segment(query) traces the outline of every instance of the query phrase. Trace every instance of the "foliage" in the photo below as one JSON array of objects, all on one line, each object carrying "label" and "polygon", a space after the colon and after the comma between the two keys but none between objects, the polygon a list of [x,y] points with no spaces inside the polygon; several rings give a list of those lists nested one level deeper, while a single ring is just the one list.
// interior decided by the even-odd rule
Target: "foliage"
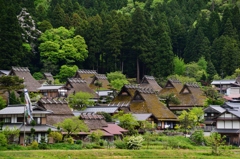
[{"label": "foliage", "polygon": [[92,140],[90,141],[94,142],[98,143],[103,135],[104,135],[102,131],[101,130],[97,130],[95,131],[88,135],[88,137]]},{"label": "foliage", "polygon": [[123,140],[118,139],[114,141],[114,146],[115,144],[116,148],[121,149],[127,149],[127,142]]},{"label": "foliage", "polygon": [[127,114],[123,114],[123,113],[124,112],[120,111],[112,117],[114,118],[114,119],[119,121],[119,124],[118,125],[123,128],[128,130],[128,134],[131,135],[137,134],[138,133],[136,129],[135,128],[139,126],[139,124],[132,114],[128,113]]},{"label": "foliage", "polygon": [[205,102],[205,106],[214,105],[222,105],[224,103],[224,99],[223,99],[221,94],[219,94],[217,90],[211,87],[203,87],[202,89],[204,94],[207,98],[207,100]]},{"label": "foliage", "polygon": [[2,147],[3,146],[7,146],[8,143],[7,138],[4,134],[5,133],[0,133],[0,146]]},{"label": "foliage", "polygon": [[107,73],[107,78],[110,83],[110,84],[112,88],[112,89],[117,90],[119,91],[122,87],[124,85],[129,83],[126,78],[126,76],[121,73],[123,72],[116,71],[114,72]]},{"label": "foliage", "polygon": [[83,37],[79,35],[75,36],[74,35],[74,30],[69,30],[63,27],[58,27],[60,28],[55,28],[48,30],[42,34],[39,40],[41,42],[39,47],[41,59],[44,61],[49,61],[53,63],[54,64],[71,64],[83,61],[88,55],[87,44],[86,46],[85,41]]},{"label": "foliage", "polygon": [[113,120],[112,121],[112,117],[109,113],[103,112],[97,112],[97,114],[105,116],[104,117],[106,122],[112,122]]},{"label": "foliage", "polygon": [[69,144],[74,144],[74,139],[71,137],[67,137],[69,138],[64,138],[64,142],[68,143]]},{"label": "foliage", "polygon": [[0,109],[1,109],[5,108],[7,104],[5,100],[4,100],[2,96],[0,96]]},{"label": "foliage", "polygon": [[59,132],[58,132],[52,131],[54,132],[50,132],[49,137],[51,137],[55,140],[54,141],[58,143],[58,142],[62,141],[63,135]]},{"label": "foliage", "polygon": [[133,150],[140,149],[142,146],[142,144],[144,140],[142,136],[138,135],[139,136],[132,136],[128,138],[127,145],[127,149],[135,149]]},{"label": "foliage", "polygon": [[164,100],[165,104],[166,104],[167,108],[169,108],[169,104],[178,104],[176,105],[180,104],[180,100],[178,99],[174,93],[171,93],[167,94],[163,94],[159,95],[159,98]]},{"label": "foliage", "polygon": [[77,92],[76,94],[72,94],[68,96],[68,101],[69,106],[75,110],[83,110],[88,106],[93,106],[94,104],[93,100],[92,102],[91,99],[93,96],[92,94],[85,92]]},{"label": "foliage", "polygon": [[218,132],[213,132],[212,134],[211,132],[210,138],[210,142],[209,140],[212,150],[212,154],[216,155],[220,155],[221,153],[219,149],[220,147],[221,146],[225,144],[225,140],[226,136],[221,136],[221,134],[216,133]]},{"label": "foliage", "polygon": [[24,88],[23,81],[24,83],[24,80],[19,78],[18,76],[0,76],[0,90],[2,90],[4,92],[8,92],[8,97],[10,97],[10,92],[13,91],[19,90]]},{"label": "foliage", "polygon": [[21,99],[17,97],[16,96],[16,92],[15,91],[11,91],[10,93],[9,102],[10,105],[19,104],[21,104]]},{"label": "foliage", "polygon": [[31,144],[31,147],[34,149],[38,149],[38,143],[35,139]]},{"label": "foliage", "polygon": [[203,130],[197,130],[191,135],[190,139],[198,145],[202,145],[206,142],[205,141]]},{"label": "foliage", "polygon": [[60,82],[64,82],[67,81],[67,78],[72,77],[73,77],[75,73],[78,69],[78,67],[76,65],[72,66],[62,65],[60,69],[60,71],[56,77],[58,78]]},{"label": "foliage", "polygon": [[36,72],[32,75],[36,80],[40,80],[44,78],[44,75],[40,72]]},{"label": "foliage", "polygon": [[186,138],[182,136],[160,136],[158,140],[162,142],[162,143],[166,150],[168,147],[174,149],[180,149],[178,148],[185,149],[194,149],[194,148],[192,144],[190,139],[188,138]]},{"label": "foliage", "polygon": [[173,74],[182,75],[183,75],[186,68],[184,67],[186,67],[183,59],[176,56],[175,55],[173,62],[174,60],[173,65],[174,63],[174,69]]},{"label": "foliage", "polygon": [[167,79],[176,79],[180,81],[180,82],[184,84],[187,83],[194,83],[197,81],[195,80],[197,79],[186,76],[175,75],[171,75],[167,77],[169,78]]},{"label": "foliage", "polygon": [[8,143],[12,143],[15,139],[19,137],[20,130],[18,128],[14,127],[15,128],[9,128],[8,126],[3,129],[5,130],[2,130],[2,133],[6,136],[7,140]]},{"label": "foliage", "polygon": [[71,117],[73,118],[69,118],[63,119],[65,120],[61,122],[56,124],[56,126],[58,126],[63,129],[64,132],[67,132],[67,137],[68,137],[73,134],[76,133],[83,131],[83,132],[87,132],[88,130],[88,128],[85,123],[81,120],[80,120],[76,117]]}]

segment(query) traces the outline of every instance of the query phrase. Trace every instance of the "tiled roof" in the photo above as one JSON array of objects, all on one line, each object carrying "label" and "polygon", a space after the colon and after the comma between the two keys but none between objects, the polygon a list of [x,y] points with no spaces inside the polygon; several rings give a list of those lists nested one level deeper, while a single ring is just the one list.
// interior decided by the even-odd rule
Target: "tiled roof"
[{"label": "tiled roof", "polygon": [[101,128],[111,134],[118,135],[122,135],[123,132],[127,132],[128,131],[115,124],[107,124],[107,127],[105,127]]},{"label": "tiled roof", "polygon": [[213,80],[211,83],[211,85],[218,85],[222,84],[222,85],[234,83],[237,81],[234,79],[227,80],[223,79],[225,80]]},{"label": "tiled roof", "polygon": [[[8,107],[2,109],[1,111],[0,109],[0,115],[8,115],[6,114],[10,115],[19,114],[23,114],[25,109],[26,109],[25,106],[26,105],[11,105],[7,106]],[[41,108],[37,106],[33,106],[33,110],[32,114],[49,114],[53,112],[49,110],[41,109]]]}]

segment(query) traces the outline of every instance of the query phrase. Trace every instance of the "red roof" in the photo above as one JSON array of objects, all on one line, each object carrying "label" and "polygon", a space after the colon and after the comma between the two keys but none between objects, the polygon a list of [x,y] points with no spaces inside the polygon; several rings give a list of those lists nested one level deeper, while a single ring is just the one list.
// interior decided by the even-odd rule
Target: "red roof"
[{"label": "red roof", "polygon": [[122,132],[126,132],[129,131],[122,128],[116,124],[108,124],[108,126],[106,127],[104,127],[101,129],[111,134],[116,135],[122,135]]}]

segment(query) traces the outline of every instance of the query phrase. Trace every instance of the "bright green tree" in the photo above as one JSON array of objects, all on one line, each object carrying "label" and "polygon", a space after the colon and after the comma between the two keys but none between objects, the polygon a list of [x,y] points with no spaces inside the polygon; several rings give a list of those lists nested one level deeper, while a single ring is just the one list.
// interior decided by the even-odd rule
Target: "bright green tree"
[{"label": "bright green tree", "polygon": [[41,59],[42,59],[43,63],[51,61],[50,62],[53,64],[63,65],[64,64],[76,64],[83,61],[87,58],[88,55],[87,46],[83,37],[79,36],[81,35],[74,36],[74,30],[67,30],[67,29],[63,27],[59,27],[59,28],[47,30],[46,32],[42,34],[39,40],[41,42],[39,47]]},{"label": "bright green tree", "polygon": [[86,124],[81,120],[80,121],[77,117],[73,117],[71,118],[67,118],[65,119],[61,122],[56,124],[56,126],[60,127],[61,129],[62,127],[63,132],[66,132],[67,133],[67,137],[69,137],[74,134],[76,134],[80,132],[87,132],[89,130]]},{"label": "bright green tree", "polygon": [[119,91],[124,85],[129,83],[126,78],[126,76],[121,73],[122,72],[117,71],[113,72],[107,73],[107,78],[110,83],[110,84],[112,88],[113,89]]},{"label": "bright green tree", "polygon": [[60,71],[58,75],[57,74],[57,79],[58,77],[59,81],[63,83],[66,82],[67,78],[73,77],[76,72],[78,69],[78,67],[76,65],[72,66],[62,65],[60,69]]},{"label": "bright green tree", "polygon": [[11,128],[7,126],[7,128],[6,126],[2,132],[5,136],[7,138],[7,142],[10,144],[14,142],[16,138],[17,139],[19,137],[20,133],[20,131],[17,127]]},{"label": "bright green tree", "polygon": [[220,155],[221,152],[220,152],[219,148],[225,144],[226,140],[225,141],[226,136],[222,136],[222,135],[216,132],[212,132],[214,133],[211,133],[210,138],[210,142],[209,140],[212,150],[212,154],[216,155]]},{"label": "bright green tree", "polygon": [[186,68],[186,66],[183,59],[178,57],[179,56],[175,56],[173,60],[174,68],[174,69],[173,73],[179,75],[183,75],[184,72]]},{"label": "bright green tree", "polygon": [[7,102],[4,100],[2,96],[0,96],[0,110],[6,107],[7,106]]},{"label": "bright green tree", "polygon": [[133,115],[129,113],[125,114],[121,111],[120,112],[119,111],[117,115],[116,113],[113,117],[115,120],[119,121],[119,124],[118,125],[123,128],[128,130],[128,134],[131,135],[137,134],[138,133],[136,129],[135,128],[139,126],[139,123],[138,122]]},{"label": "bright green tree", "polygon": [[91,99],[93,96],[92,94],[85,92],[77,92],[77,93],[69,95],[68,98],[68,102],[69,106],[75,110],[83,110],[88,106],[93,106],[94,104],[93,100],[92,102]]}]

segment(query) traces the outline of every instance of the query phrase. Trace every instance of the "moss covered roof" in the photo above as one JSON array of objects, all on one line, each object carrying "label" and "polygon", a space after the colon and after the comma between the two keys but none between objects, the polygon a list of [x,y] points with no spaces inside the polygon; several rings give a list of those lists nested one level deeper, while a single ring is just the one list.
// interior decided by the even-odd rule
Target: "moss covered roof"
[{"label": "moss covered roof", "polygon": [[108,80],[106,76],[103,74],[95,74],[92,80],[92,81],[89,86],[91,89],[97,90],[98,88],[95,84],[96,81],[97,83],[97,81],[101,83],[103,85],[99,88],[101,89],[104,90],[108,90],[110,89],[110,85]]},{"label": "moss covered roof", "polygon": [[157,96],[154,92],[155,91],[149,91],[151,90],[145,91],[141,90],[137,90],[130,105],[130,111],[134,113],[151,113],[159,120],[178,120],[176,115],[167,108],[164,104],[160,102]]}]

